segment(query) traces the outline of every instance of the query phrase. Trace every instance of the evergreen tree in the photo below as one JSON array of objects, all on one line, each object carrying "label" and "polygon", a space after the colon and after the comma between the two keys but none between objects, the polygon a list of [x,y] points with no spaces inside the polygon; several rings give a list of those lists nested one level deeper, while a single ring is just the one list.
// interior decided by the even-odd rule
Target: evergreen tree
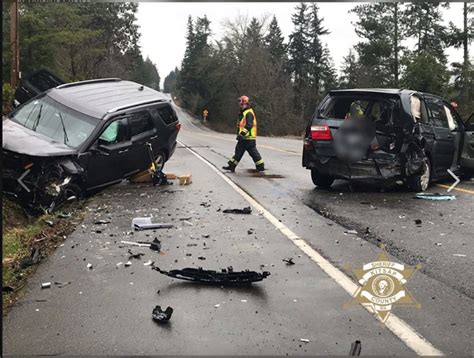
[{"label": "evergreen tree", "polygon": [[401,27],[402,22],[398,3],[370,3],[356,6],[351,12],[355,13],[358,19],[355,24],[355,32],[363,41],[359,42],[355,47],[359,58],[359,62],[361,66],[371,70],[366,73],[369,76],[364,78],[369,87],[398,87],[400,68],[399,54],[402,49],[401,44],[404,35]]},{"label": "evergreen tree", "polygon": [[289,68],[291,72],[295,90],[294,96],[294,101],[295,109],[300,116],[302,121],[306,113],[304,105],[305,101],[305,92],[309,83],[308,77],[308,73],[310,66],[309,57],[310,39],[309,41],[310,21],[310,16],[308,6],[303,2],[295,7],[295,12],[292,16],[292,20],[294,27],[294,32],[290,35],[289,52]]},{"label": "evergreen tree", "polygon": [[343,60],[342,68],[341,72],[342,72],[340,79],[340,84],[342,88],[355,88],[359,87],[359,75],[360,71],[358,62],[356,56],[354,49],[350,49],[348,54]]},{"label": "evergreen tree", "polygon": [[270,54],[271,60],[273,64],[282,64],[287,61],[286,54],[286,47],[282,33],[277,21],[276,16],[273,16],[272,20],[269,25],[268,34],[264,37],[264,42]]},{"label": "evergreen tree", "polygon": [[175,91],[176,83],[178,72],[179,71],[178,68],[176,68],[172,71],[165,77],[164,82],[163,91],[166,93],[172,93]]}]

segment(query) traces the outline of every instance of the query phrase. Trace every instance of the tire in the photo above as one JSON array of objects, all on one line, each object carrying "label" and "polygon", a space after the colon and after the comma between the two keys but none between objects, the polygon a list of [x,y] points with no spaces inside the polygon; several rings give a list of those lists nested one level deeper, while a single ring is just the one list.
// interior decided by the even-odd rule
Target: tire
[{"label": "tire", "polygon": [[335,179],[332,177],[322,174],[316,169],[311,169],[311,177],[314,185],[321,188],[330,189],[332,184],[333,183]]},{"label": "tire", "polygon": [[59,196],[54,200],[54,204],[51,208],[51,212],[63,207],[66,203],[71,202],[77,202],[81,200],[84,196],[83,191],[78,184],[74,183],[70,183],[64,188]]},{"label": "tire", "polygon": [[157,171],[163,170],[165,163],[165,156],[163,152],[158,152],[155,157],[155,162]]},{"label": "tire", "polygon": [[423,192],[427,190],[430,184],[432,175],[431,164],[429,158],[426,158],[423,164],[423,171],[419,174],[413,175],[407,178],[407,185],[410,190],[417,192]]}]

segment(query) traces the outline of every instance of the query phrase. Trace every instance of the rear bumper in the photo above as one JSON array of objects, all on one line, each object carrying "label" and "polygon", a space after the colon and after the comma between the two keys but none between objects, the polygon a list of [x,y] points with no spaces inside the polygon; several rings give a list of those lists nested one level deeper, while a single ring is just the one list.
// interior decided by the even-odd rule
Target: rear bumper
[{"label": "rear bumper", "polygon": [[336,178],[369,183],[385,183],[388,181],[396,181],[402,178],[402,174],[400,160],[398,154],[392,154],[380,151],[370,153],[369,158],[364,159],[354,163],[350,163],[342,161],[334,156],[323,156],[319,155],[312,150],[305,148],[303,152],[303,167],[310,169],[316,169],[322,174]]}]

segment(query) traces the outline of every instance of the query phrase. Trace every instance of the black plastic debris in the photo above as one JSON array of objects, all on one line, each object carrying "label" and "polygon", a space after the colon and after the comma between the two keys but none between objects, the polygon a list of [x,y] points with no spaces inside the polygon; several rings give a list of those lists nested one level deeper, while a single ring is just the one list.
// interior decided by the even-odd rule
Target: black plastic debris
[{"label": "black plastic debris", "polygon": [[3,286],[2,289],[2,293],[9,293],[14,292],[14,288],[10,286]]},{"label": "black plastic debris", "polygon": [[202,256],[198,257],[199,260],[206,260],[206,258]]},{"label": "black plastic debris", "polygon": [[420,219],[416,219],[414,220],[416,225],[420,226],[422,224],[422,220]]},{"label": "black plastic debris", "polygon": [[152,223],[152,218],[150,217],[139,217],[137,218],[133,218],[132,221],[132,228],[136,230],[158,229],[167,228],[173,228],[173,224],[167,223]]},{"label": "black plastic debris", "polygon": [[247,232],[248,235],[250,235],[254,234],[254,230],[252,229],[248,229]]},{"label": "black plastic debris", "polygon": [[283,259],[282,261],[286,262],[287,265],[294,265],[295,263],[293,260],[293,258],[289,258],[287,259]]},{"label": "black plastic debris", "polygon": [[211,206],[212,205],[207,202],[202,202],[201,201],[200,206],[206,207],[207,208]]},{"label": "black plastic debris", "polygon": [[171,317],[173,312],[173,308],[168,306],[164,312],[161,308],[162,307],[158,305],[153,309],[152,316],[153,320],[160,323],[167,322],[169,321]]},{"label": "black plastic debris", "polygon": [[250,206],[249,207],[245,207],[242,209],[227,209],[223,210],[223,213],[241,214],[251,214],[252,210]]},{"label": "black plastic debris", "polygon": [[41,259],[41,256],[40,249],[35,247],[31,250],[30,256],[22,261],[20,266],[22,267],[20,268],[25,268],[33,265],[39,263]]},{"label": "black plastic debris", "polygon": [[135,259],[141,259],[141,255],[142,256],[146,255],[143,253],[133,253],[129,248],[128,252],[129,254],[129,258],[127,259],[131,260],[132,258]]},{"label": "black plastic debris", "polygon": [[357,340],[351,344],[350,353],[349,351],[349,356],[360,356],[361,350],[361,341],[359,340]]},{"label": "black plastic debris", "polygon": [[210,270],[205,270],[201,268],[185,268],[181,270],[176,270],[164,271],[157,267],[151,267],[155,270],[170,277],[189,281],[198,282],[215,285],[248,285],[254,282],[262,281],[262,280],[270,275],[270,272],[266,271],[260,273],[248,270],[236,272],[234,272],[232,267],[228,267],[227,269],[222,269],[221,272]]}]

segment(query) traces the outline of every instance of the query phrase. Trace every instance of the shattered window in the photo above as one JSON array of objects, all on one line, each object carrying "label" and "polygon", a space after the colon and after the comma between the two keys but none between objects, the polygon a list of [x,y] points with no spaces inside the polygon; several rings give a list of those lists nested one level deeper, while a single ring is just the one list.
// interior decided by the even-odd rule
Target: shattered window
[{"label": "shattered window", "polygon": [[443,102],[435,98],[426,98],[426,102],[428,113],[429,118],[433,126],[445,128],[450,128],[449,125],[448,120],[444,106]]},{"label": "shattered window", "polygon": [[11,117],[12,120],[57,142],[63,143],[71,147],[76,148],[80,146],[92,133],[98,124],[99,120],[85,115],[85,114],[75,111],[53,100],[47,96],[43,96],[20,107]]},{"label": "shattered window", "polygon": [[355,96],[336,96],[329,99],[324,105],[319,114],[319,118],[338,119],[347,119],[362,118],[366,117],[374,121],[382,120],[384,122],[388,122],[390,119],[395,106],[394,101],[381,98],[358,98]]},{"label": "shattered window", "polygon": [[178,120],[171,107],[167,106],[168,107],[159,108],[158,111],[160,116],[166,124],[171,124],[177,121]]},{"label": "shattered window", "polygon": [[107,127],[102,133],[99,139],[101,141],[100,145],[108,145],[118,143],[123,141],[127,141],[129,139],[128,134],[128,118],[123,118],[110,123]]}]

